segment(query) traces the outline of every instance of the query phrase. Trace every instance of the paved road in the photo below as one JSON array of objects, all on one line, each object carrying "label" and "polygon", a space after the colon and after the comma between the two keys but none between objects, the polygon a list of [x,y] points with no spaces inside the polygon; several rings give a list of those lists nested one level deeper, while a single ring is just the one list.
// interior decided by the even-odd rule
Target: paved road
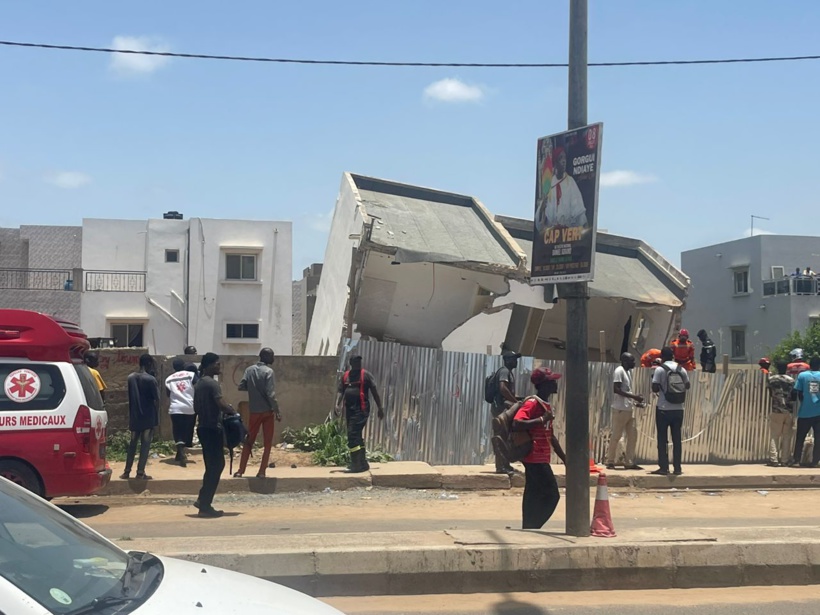
[{"label": "paved road", "polygon": [[[250,494],[219,496],[217,504],[233,515],[219,520],[195,519],[190,497],[160,498],[136,496],[59,501],[66,510],[114,540],[122,538],[203,536],[215,533],[222,535],[244,535],[355,532],[427,531],[457,529],[518,528],[520,523],[520,495],[508,492],[464,492],[456,494],[431,491],[373,489],[329,493],[268,495]],[[675,527],[680,528],[725,527],[816,526],[817,491],[773,491],[763,496],[756,491],[729,491],[714,495],[698,492],[622,492],[610,501],[615,527],[626,529]],[[564,526],[564,506],[560,506],[555,516],[546,526],[547,530],[562,531]]]},{"label": "paved road", "polygon": [[349,615],[627,615],[770,615],[774,613],[785,615],[815,615],[820,612],[820,586],[785,587],[634,591],[610,592],[574,592],[518,594],[488,594],[421,596],[399,596],[352,598],[330,598],[324,600]]}]

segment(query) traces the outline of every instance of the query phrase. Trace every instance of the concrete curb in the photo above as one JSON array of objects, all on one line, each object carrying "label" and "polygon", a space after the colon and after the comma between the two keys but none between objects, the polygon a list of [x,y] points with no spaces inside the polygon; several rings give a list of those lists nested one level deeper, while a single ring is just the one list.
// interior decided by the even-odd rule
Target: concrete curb
[{"label": "concrete curb", "polygon": [[[193,553],[190,539],[137,540],[140,549],[238,571],[271,580],[315,596],[401,595],[410,594],[677,588],[815,584],[820,582],[820,531],[810,528],[766,528],[739,530],[702,530],[665,541],[638,538],[582,539],[531,531],[477,531],[381,534],[301,535],[298,543],[289,544],[280,537],[234,537],[230,539],[211,538],[208,552]],[[765,540],[753,538],[768,534]]]},{"label": "concrete curb", "polygon": [[[265,494],[321,491],[328,488],[338,491],[369,486],[389,488],[462,490],[503,490],[524,486],[523,475],[517,475],[512,478],[488,472],[466,471],[461,467],[436,468],[419,462],[411,462],[404,464],[387,464],[362,474],[347,474],[340,468],[277,468],[269,471],[266,479],[251,477],[236,479],[225,473],[218,489],[219,493],[261,493]],[[626,474],[615,471],[607,473],[608,487],[618,489],[666,490],[673,488],[681,490],[772,489],[800,489],[820,487],[820,473],[801,472],[792,474],[765,475],[698,476],[693,474],[680,476],[661,476]],[[149,481],[133,479],[127,480],[113,479],[100,495],[130,495],[148,492],[153,495],[196,495],[200,489],[202,467],[188,469],[189,478],[156,478]],[[556,477],[560,487],[565,486],[565,477],[559,473]],[[590,475],[590,486],[596,485],[597,475]]]}]

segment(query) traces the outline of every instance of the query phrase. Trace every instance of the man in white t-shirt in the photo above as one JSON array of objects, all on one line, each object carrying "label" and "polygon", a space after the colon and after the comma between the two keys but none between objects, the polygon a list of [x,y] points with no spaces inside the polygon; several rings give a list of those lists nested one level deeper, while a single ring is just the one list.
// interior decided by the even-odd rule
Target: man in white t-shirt
[{"label": "man in white t-shirt", "polygon": [[643,468],[635,464],[634,460],[637,437],[637,429],[633,411],[634,404],[642,405],[644,401],[643,397],[632,392],[630,371],[635,367],[636,361],[633,355],[627,352],[621,355],[621,365],[617,367],[613,375],[613,397],[611,405],[611,434],[606,461],[606,468],[614,470],[618,444],[625,432],[626,434],[625,469],[639,470]]},{"label": "man in white t-shirt", "polygon": [[652,391],[658,395],[656,417],[659,469],[652,472],[652,474],[663,475],[669,475],[668,440],[668,433],[671,432],[673,447],[673,466],[675,475],[682,474],[681,464],[682,454],[682,427],[684,416],[685,395],[691,386],[687,372],[674,359],[674,353],[672,347],[664,347],[661,351],[662,364],[654,370],[652,381]]},{"label": "man in white t-shirt", "polygon": [[184,468],[187,464],[186,447],[193,447],[193,436],[196,418],[193,405],[194,391],[194,385],[197,379],[197,367],[192,363],[186,363],[184,359],[178,358],[173,361],[174,372],[166,379],[165,384],[170,397],[169,413],[171,418],[173,435],[177,450],[175,460]]}]

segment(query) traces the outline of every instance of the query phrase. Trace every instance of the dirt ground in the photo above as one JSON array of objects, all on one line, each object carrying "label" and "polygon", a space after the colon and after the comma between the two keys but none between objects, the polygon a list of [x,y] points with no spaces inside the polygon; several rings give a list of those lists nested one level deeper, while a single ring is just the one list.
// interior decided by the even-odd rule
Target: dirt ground
[{"label": "dirt ground", "polygon": [[[215,505],[231,513],[230,519],[187,523],[193,498],[189,496],[126,496],[55,500],[66,510],[109,537],[202,535],[211,531],[235,535],[259,535],[273,532],[306,533],[371,531],[376,532],[519,527],[521,511],[521,490],[453,493],[439,490],[412,490],[365,488],[338,492],[278,494],[229,493],[217,496]],[[698,491],[610,491],[610,504],[616,528],[673,527],[745,527],[816,525],[816,504],[820,495],[817,490],[749,491],[704,492]],[[558,530],[564,526],[565,510],[562,502],[547,527]]]}]

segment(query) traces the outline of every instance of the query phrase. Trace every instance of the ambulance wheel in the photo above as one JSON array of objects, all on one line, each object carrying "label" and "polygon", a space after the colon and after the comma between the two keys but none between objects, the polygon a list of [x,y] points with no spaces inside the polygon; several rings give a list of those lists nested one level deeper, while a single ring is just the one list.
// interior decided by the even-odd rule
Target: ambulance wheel
[{"label": "ambulance wheel", "polygon": [[22,462],[11,460],[0,460],[0,476],[14,483],[23,487],[41,497],[44,495],[42,486],[38,476],[31,468]]}]

